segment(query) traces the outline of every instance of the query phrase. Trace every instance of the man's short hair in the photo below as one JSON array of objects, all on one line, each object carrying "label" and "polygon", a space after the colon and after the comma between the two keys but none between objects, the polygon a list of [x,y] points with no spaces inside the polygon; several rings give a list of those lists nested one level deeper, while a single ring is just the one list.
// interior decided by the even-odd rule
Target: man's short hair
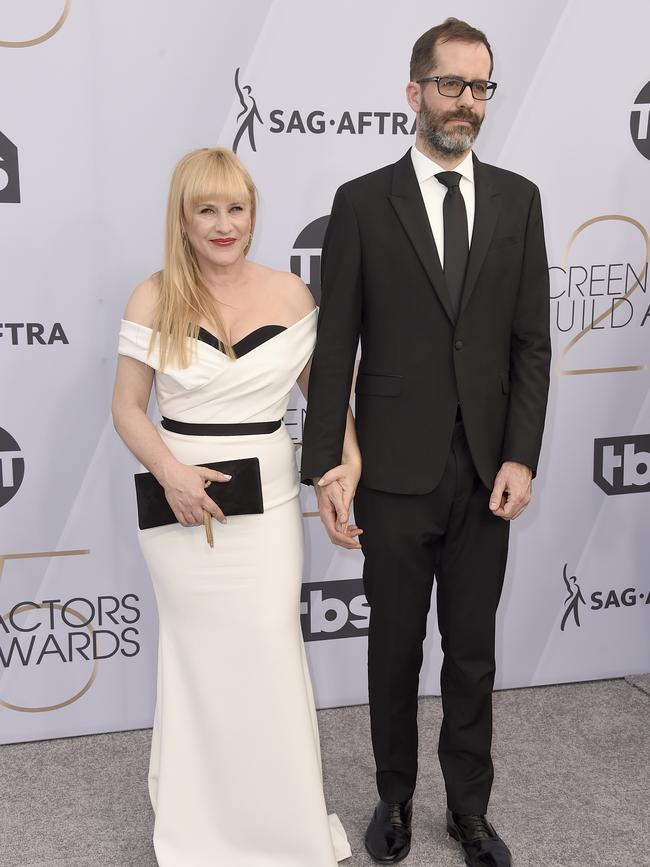
[{"label": "man's short hair", "polygon": [[490,76],[493,69],[493,55],[491,47],[484,33],[465,22],[453,17],[449,17],[443,23],[432,28],[420,36],[414,44],[410,64],[410,80],[415,81],[426,76],[432,67],[436,64],[435,49],[437,44],[456,40],[472,43],[481,43],[487,48],[490,58]]}]

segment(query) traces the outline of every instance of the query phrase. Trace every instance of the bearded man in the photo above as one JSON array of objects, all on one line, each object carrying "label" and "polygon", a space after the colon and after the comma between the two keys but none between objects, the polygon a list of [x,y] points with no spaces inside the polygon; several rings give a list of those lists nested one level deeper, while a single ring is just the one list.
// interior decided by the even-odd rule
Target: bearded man
[{"label": "bearded man", "polygon": [[[377,863],[394,863],[406,857],[410,848],[412,800],[417,774],[417,695],[427,617],[435,575],[437,612],[444,656],[441,674],[443,717],[438,752],[447,794],[447,830],[462,846],[467,865],[511,866],[511,853],[485,816],[494,775],[491,757],[492,694],[495,672],[495,617],[504,579],[510,522],[527,506],[539,456],[547,401],[550,356],[548,271],[538,187],[519,175],[480,162],[471,151],[494,92],[492,51],[484,33],[452,17],[419,37],[413,49],[406,99],[417,114],[416,144],[399,162],[346,183],[337,191],[323,249],[322,299],[303,442],[302,481],[315,483],[321,516],[332,541],[355,548],[359,530],[346,522],[353,497],[364,557],[364,587],[371,610],[369,641],[369,699],[379,801],[366,834],[366,848]],[[359,338],[362,354],[356,385],[356,421],[363,470],[356,493],[327,472],[341,463],[348,402]]]}]

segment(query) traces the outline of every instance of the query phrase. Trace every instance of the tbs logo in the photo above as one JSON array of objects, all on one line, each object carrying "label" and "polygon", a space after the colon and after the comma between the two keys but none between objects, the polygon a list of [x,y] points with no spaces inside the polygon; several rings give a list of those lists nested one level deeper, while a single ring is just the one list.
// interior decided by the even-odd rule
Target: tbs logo
[{"label": "tbs logo", "polygon": [[302,278],[309,288],[317,305],[321,304],[321,253],[325,235],[330,216],[328,214],[309,223],[300,233],[296,239],[290,260],[290,269],[296,275]]},{"label": "tbs logo", "polygon": [[646,492],[650,491],[650,434],[624,437],[603,438],[594,440],[594,482],[608,495]]},{"label": "tbs logo", "polygon": [[10,433],[0,427],[0,508],[9,502],[18,491],[23,481],[25,470],[25,462],[19,445]]},{"label": "tbs logo", "polygon": [[650,81],[643,86],[635,100],[633,108],[630,115],[630,130],[632,138],[637,149],[646,159],[650,159]]},{"label": "tbs logo", "polygon": [[368,634],[370,611],[364,592],[361,578],[318,582],[310,582],[303,584],[301,596],[301,622],[304,641],[345,638],[364,636]]}]

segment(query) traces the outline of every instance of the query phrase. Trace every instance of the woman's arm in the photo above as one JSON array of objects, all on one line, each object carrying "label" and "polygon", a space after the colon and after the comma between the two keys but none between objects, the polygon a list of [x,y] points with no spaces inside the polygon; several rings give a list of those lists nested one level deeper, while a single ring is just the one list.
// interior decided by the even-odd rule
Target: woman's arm
[{"label": "woman's arm", "polygon": [[[342,454],[342,464],[348,464],[358,470],[360,477],[361,467],[361,455],[358,442],[354,417],[350,406],[348,404],[345,433]],[[311,369],[312,359],[310,359],[298,378],[297,383],[302,393],[307,401],[308,395],[309,377]]]},{"label": "woman's arm", "polygon": [[[163,441],[146,413],[153,381],[153,369],[146,364],[133,358],[119,355],[112,404],[112,412],[115,429],[128,448],[143,465],[150,471],[164,488],[166,497],[178,521],[185,526],[203,523],[203,508],[221,521],[225,521],[223,514],[213,501],[205,492],[205,481],[226,481],[228,477],[216,471],[184,465],[175,458]],[[135,290],[125,312],[125,319],[150,327],[153,317],[152,293],[149,280]]]},{"label": "woman's arm", "polygon": [[348,406],[342,457],[342,463],[353,466],[358,470],[359,478],[361,473],[361,455],[356,432],[356,427],[354,417],[350,406]]},{"label": "woman's arm", "polygon": [[119,355],[112,401],[112,414],[115,429],[128,448],[135,456],[155,477],[164,486],[168,470],[176,460],[162,440],[146,413],[153,380],[153,369],[136,359]]}]

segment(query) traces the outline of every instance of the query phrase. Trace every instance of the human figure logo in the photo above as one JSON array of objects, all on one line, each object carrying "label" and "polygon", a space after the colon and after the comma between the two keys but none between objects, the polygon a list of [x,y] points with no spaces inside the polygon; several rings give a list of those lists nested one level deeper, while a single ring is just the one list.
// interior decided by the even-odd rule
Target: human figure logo
[{"label": "human figure logo", "polygon": [[564,631],[567,620],[572,616],[577,627],[581,626],[579,618],[579,609],[581,604],[586,605],[582,592],[577,580],[576,576],[568,576],[567,571],[568,564],[564,564],[563,577],[568,594],[564,601],[565,611],[561,623],[561,631]]},{"label": "human figure logo", "polygon": [[239,77],[240,71],[238,67],[235,72],[235,86],[242,109],[237,116],[237,121],[240,122],[233,144],[232,149],[236,154],[243,135],[247,133],[250,146],[253,152],[256,152],[255,135],[255,122],[264,123],[258,109],[256,101],[252,94],[252,89],[250,85],[241,85]]},{"label": "human figure logo", "polygon": [[630,117],[630,130],[632,138],[637,149],[645,158],[650,160],[650,81],[641,90],[635,100],[634,105]]}]

